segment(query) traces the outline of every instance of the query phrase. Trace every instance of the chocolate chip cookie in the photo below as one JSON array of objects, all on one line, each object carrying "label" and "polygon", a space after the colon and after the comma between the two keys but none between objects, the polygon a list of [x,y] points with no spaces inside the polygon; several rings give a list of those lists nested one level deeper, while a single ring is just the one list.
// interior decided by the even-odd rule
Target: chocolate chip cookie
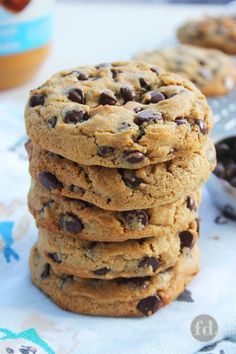
[{"label": "chocolate chip cookie", "polygon": [[33,182],[29,193],[28,200],[29,209],[36,220],[37,226],[45,228],[51,232],[59,234],[63,236],[69,236],[78,239],[82,239],[91,241],[120,242],[130,239],[138,239],[146,237],[160,236],[186,229],[190,222],[194,220],[197,216],[197,211],[200,201],[200,190],[189,193],[189,195],[180,199],[175,202],[158,207],[120,212],[103,210],[91,204],[78,199],[73,199],[65,197],[60,197],[54,194],[49,193],[48,190]]},{"label": "chocolate chip cookie", "polygon": [[213,48],[219,49],[229,54],[236,54],[236,16],[230,15],[225,16],[208,17],[201,19],[193,21],[189,21],[180,27],[177,32],[177,36],[182,43],[186,43],[191,44],[202,47]]},{"label": "chocolate chip cookie", "polygon": [[176,298],[199,271],[199,251],[197,243],[192,250],[187,249],[181,255],[177,265],[152,277],[117,278],[113,280],[91,279],[85,279],[66,274],[56,273],[38,251],[35,246],[32,250],[30,260],[30,266],[32,273],[32,280],[34,284],[49,296],[63,309],[83,314],[111,316],[150,316],[162,307]]},{"label": "chocolate chip cookie", "polygon": [[194,221],[189,225],[187,229],[177,233],[171,232],[159,237],[153,237],[136,240],[130,240],[122,242],[96,242],[80,240],[47,231],[48,230],[39,227],[39,238],[37,242],[37,247],[39,251],[56,272],[70,274],[84,278],[96,278],[111,279],[121,277],[129,278],[134,277],[152,276],[169,268],[175,265],[181,253],[186,248],[192,248],[198,237],[198,222]]},{"label": "chocolate chip cookie", "polygon": [[154,65],[132,61],[81,67],[58,73],[40,87],[32,91],[25,112],[27,134],[34,142],[44,149],[61,155],[68,159],[84,165],[97,165],[116,168],[136,169],[152,164],[166,161],[178,156],[182,156],[191,151],[199,149],[203,146],[212,127],[212,113],[204,97],[192,83],[173,74],[164,72]]},{"label": "chocolate chip cookie", "polygon": [[188,45],[181,45],[173,48],[168,48],[151,52],[144,52],[137,55],[137,59],[152,63],[159,66],[168,71],[178,73],[195,84],[205,95],[210,96],[224,95],[235,87],[236,83],[236,61],[231,57],[218,50],[201,48]]},{"label": "chocolate chip cookie", "polygon": [[207,180],[211,171],[215,168],[215,152],[214,145],[208,140],[201,151],[193,152],[189,154],[161,164],[156,164],[144,167],[137,170],[117,169],[112,169],[99,166],[88,166],[80,165],[55,154],[42,149],[37,145],[30,143],[27,145],[30,161],[29,169],[33,180],[39,183],[51,193],[87,201],[103,209],[121,211],[139,209],[151,208],[173,202],[199,188],[203,182]]}]

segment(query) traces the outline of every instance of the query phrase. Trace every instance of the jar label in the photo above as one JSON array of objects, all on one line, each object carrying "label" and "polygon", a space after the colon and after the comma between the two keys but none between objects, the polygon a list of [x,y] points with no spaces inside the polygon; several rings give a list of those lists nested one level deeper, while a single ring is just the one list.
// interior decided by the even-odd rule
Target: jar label
[{"label": "jar label", "polygon": [[39,48],[45,45],[50,41],[52,33],[52,10],[53,0],[23,0],[19,1],[7,0],[2,0],[0,7],[0,54],[1,56],[14,54],[28,51]]}]

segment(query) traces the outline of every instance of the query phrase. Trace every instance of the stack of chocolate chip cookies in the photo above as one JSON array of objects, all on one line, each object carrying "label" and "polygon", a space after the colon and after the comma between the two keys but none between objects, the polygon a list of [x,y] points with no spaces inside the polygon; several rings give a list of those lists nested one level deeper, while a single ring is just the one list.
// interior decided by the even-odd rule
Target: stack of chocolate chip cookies
[{"label": "stack of chocolate chip cookies", "polygon": [[208,136],[212,126],[212,114],[203,95],[191,82],[161,70],[155,65],[132,61],[81,67],[58,73],[36,90],[32,90],[26,109],[26,126],[30,140],[26,145],[30,162],[29,168],[32,179],[28,202],[30,211],[35,218],[39,232],[38,240],[31,252],[30,265],[34,284],[47,294],[62,308],[84,314],[119,316],[137,316],[150,315],[177,297],[199,270],[199,253],[198,244],[199,224],[197,212],[200,201],[200,189],[215,166],[215,150]]}]

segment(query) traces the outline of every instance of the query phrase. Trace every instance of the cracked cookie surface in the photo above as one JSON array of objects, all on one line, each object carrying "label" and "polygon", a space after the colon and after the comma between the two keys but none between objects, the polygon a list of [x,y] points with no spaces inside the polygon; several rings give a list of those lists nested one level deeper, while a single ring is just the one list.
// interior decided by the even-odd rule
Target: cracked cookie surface
[{"label": "cracked cookie surface", "polygon": [[182,252],[187,248],[191,249],[198,238],[198,233],[199,225],[198,221],[194,221],[187,228],[177,233],[171,232],[160,237],[155,237],[145,238],[138,240],[130,240],[122,242],[93,242],[73,239],[73,238],[49,232],[45,229],[39,228],[39,238],[37,242],[37,248],[56,273],[62,273],[69,274],[84,278],[90,278],[111,279],[121,277],[129,278],[136,277],[152,276],[165,270],[175,265]]},{"label": "cracked cookie surface", "polygon": [[213,48],[219,49],[226,53],[231,54],[236,54],[236,16],[226,15],[228,16],[208,17],[202,19],[189,21],[180,27],[177,32],[177,36],[182,43],[186,43],[191,44],[202,47]]},{"label": "cracked cookie surface", "polygon": [[205,95],[210,96],[224,95],[236,87],[236,61],[231,57],[218,50],[202,48],[188,45],[181,45],[179,46],[170,48],[166,48],[150,52],[144,52],[137,55],[136,59],[145,61],[159,66],[165,70],[168,71],[177,73],[194,83]]},{"label": "cracked cookie surface", "polygon": [[100,65],[95,67],[91,66],[85,66],[61,72],[55,75],[39,88],[31,91],[30,97],[25,111],[26,129],[30,138],[44,149],[61,155],[73,161],[86,165],[97,165],[116,168],[136,169],[152,164],[166,161],[178,156],[182,156],[191,151],[199,149],[203,146],[212,127],[212,114],[204,96],[192,83],[173,74],[167,73],[153,65],[132,61]]},{"label": "cracked cookie surface", "polygon": [[182,253],[177,264],[173,267],[152,277],[118,278],[113,280],[85,279],[69,275],[54,272],[50,266],[39,252],[35,246],[32,250],[30,260],[30,266],[32,274],[32,280],[35,285],[45,293],[52,298],[55,303],[64,309],[83,314],[111,316],[147,316],[151,315],[181,294],[187,285],[199,271],[199,251],[197,243],[192,250],[186,249],[187,251]]},{"label": "cracked cookie surface", "polygon": [[214,145],[208,140],[201,151],[193,152],[189,154],[164,163],[152,165],[135,170],[117,169],[112,169],[99,166],[83,166],[39,148],[40,147],[30,142],[27,145],[30,161],[29,170],[33,180],[39,183],[53,194],[83,200],[91,203],[103,209],[121,211],[139,209],[151,208],[173,202],[186,195],[192,191],[198,189],[208,178],[211,171],[215,168],[216,162]]},{"label": "cracked cookie surface", "polygon": [[146,237],[160,236],[186,229],[189,223],[197,217],[197,212],[200,202],[200,190],[195,191],[173,203],[163,205],[163,206],[146,209],[133,210],[122,212],[103,210],[91,204],[78,199],[73,199],[65,197],[61,197],[50,193],[38,183],[32,182],[31,188],[29,192],[28,201],[29,208],[36,221],[37,226],[58,234],[84,240],[93,241],[121,242],[130,239],[138,239]]}]

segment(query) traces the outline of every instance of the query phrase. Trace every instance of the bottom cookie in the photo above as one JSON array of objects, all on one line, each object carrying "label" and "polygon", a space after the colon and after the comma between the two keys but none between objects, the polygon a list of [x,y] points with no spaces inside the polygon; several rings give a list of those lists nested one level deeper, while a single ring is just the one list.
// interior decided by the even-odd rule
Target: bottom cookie
[{"label": "bottom cookie", "polygon": [[176,266],[171,268],[152,277],[120,278],[112,280],[88,279],[84,279],[69,275],[59,273],[55,273],[34,245],[30,258],[30,266],[32,273],[32,280],[34,284],[50,297],[58,305],[63,309],[82,314],[120,317],[131,316],[150,316],[160,308],[169,303],[182,293],[186,286],[199,271],[199,261],[200,255],[198,246],[196,243],[192,250],[185,249],[180,258]]}]

